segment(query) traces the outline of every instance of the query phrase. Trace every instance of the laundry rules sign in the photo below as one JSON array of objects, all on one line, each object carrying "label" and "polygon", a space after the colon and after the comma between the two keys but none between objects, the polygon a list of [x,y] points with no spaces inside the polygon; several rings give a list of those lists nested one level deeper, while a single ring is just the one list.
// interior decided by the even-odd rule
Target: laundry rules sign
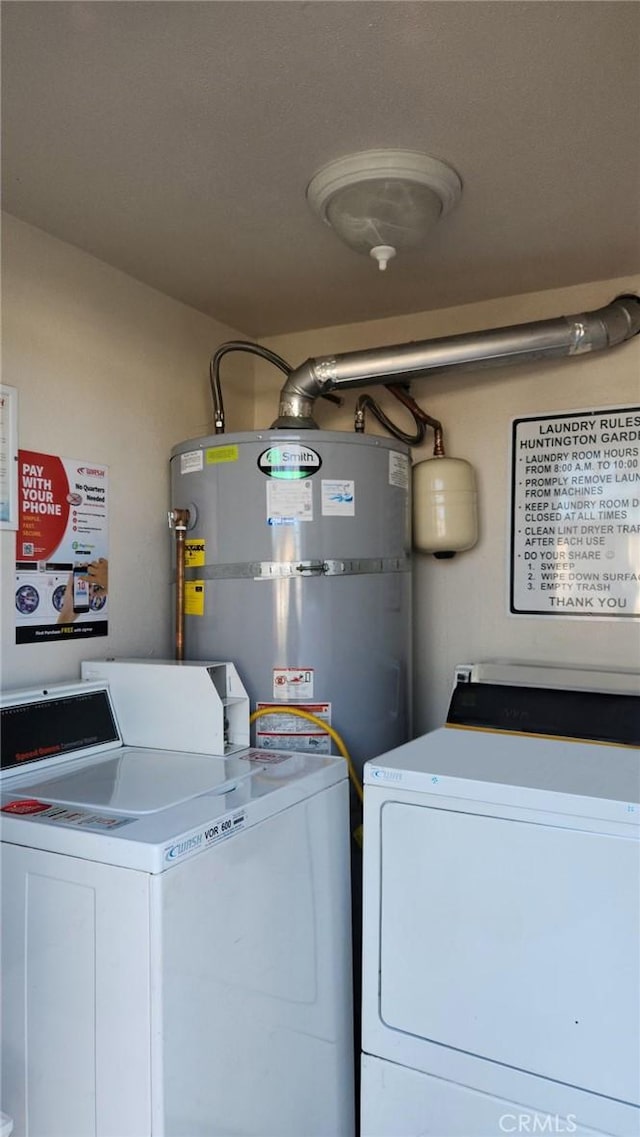
[{"label": "laundry rules sign", "polygon": [[640,617],[640,407],[631,406],[521,419],[513,422],[511,537],[511,613],[565,617],[634,619]]}]

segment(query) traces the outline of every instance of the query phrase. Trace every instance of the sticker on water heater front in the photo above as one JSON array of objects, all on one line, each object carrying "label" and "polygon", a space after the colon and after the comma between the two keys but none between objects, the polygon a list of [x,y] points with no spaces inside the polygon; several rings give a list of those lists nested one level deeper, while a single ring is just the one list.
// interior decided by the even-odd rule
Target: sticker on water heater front
[{"label": "sticker on water heater front", "polygon": [[313,487],[310,481],[296,482],[283,482],[271,481],[266,483],[266,495],[267,501],[266,512],[268,524],[289,524],[296,521],[313,521]]},{"label": "sticker on water heater front", "polygon": [[182,453],[180,459],[180,471],[181,475],[202,470],[203,468],[203,452],[199,450]]},{"label": "sticker on water heater front", "polygon": [[[290,750],[329,754],[331,750],[331,739],[329,733],[320,724],[291,713],[288,707],[278,704],[257,702],[257,710],[268,710],[272,713],[263,715],[257,723],[256,740],[260,747],[273,747],[279,750]],[[309,713],[329,726],[331,725],[331,703],[296,703],[294,709]]]},{"label": "sticker on water heater front", "polygon": [[389,484],[393,485],[408,491],[409,481],[409,460],[407,455],[399,453],[396,451],[389,451]]},{"label": "sticker on water heater front", "polygon": [[[266,712],[261,716],[259,731],[264,734],[283,733],[306,733],[326,734],[321,725],[312,723],[307,719],[290,713],[288,707],[275,702],[257,702],[256,710]],[[312,715],[331,726],[331,703],[327,702],[301,703],[296,702],[295,709]]]},{"label": "sticker on water heater front", "polygon": [[185,615],[196,616],[204,616],[205,583],[201,580],[195,580],[193,581],[186,581],[184,585],[184,609]]},{"label": "sticker on water heater front", "polygon": [[206,561],[205,552],[205,539],[192,538],[185,541],[184,550],[184,562],[185,568],[191,568],[205,565]]},{"label": "sticker on water heater front", "polygon": [[314,670],[309,668],[273,668],[273,698],[281,702],[286,702],[292,699],[299,700],[308,700],[313,698]]},{"label": "sticker on water heater front", "polygon": [[321,511],[323,516],[355,516],[355,482],[351,481],[321,479]]},{"label": "sticker on water heater front", "polygon": [[234,462],[238,461],[239,453],[238,446],[234,444],[209,448],[206,451],[206,461],[208,465]]}]

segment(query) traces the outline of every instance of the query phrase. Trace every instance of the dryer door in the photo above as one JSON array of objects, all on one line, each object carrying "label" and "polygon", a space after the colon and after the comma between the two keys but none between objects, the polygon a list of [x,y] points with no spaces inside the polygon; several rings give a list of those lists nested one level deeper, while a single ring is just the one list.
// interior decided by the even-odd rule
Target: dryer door
[{"label": "dryer door", "polygon": [[381,851],[380,985],[379,1014],[387,1029],[421,1039],[626,1102],[639,1102],[639,971],[638,966],[640,870],[638,842],[621,836],[547,824],[391,801],[382,805],[380,821]]}]

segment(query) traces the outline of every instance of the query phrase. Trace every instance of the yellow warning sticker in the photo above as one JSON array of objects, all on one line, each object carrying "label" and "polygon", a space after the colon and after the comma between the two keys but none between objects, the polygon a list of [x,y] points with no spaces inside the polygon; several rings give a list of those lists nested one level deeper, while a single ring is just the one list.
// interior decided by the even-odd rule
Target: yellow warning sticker
[{"label": "yellow warning sticker", "polygon": [[205,558],[205,539],[189,539],[185,540],[184,553],[184,559],[185,567],[189,568],[202,566],[206,563]]},{"label": "yellow warning sticker", "polygon": [[204,602],[205,590],[204,581],[186,581],[184,587],[184,607],[185,615],[200,616],[204,616]]},{"label": "yellow warning sticker", "polygon": [[205,451],[207,464],[215,464],[233,462],[238,460],[238,445],[227,445],[224,446],[209,448]]}]

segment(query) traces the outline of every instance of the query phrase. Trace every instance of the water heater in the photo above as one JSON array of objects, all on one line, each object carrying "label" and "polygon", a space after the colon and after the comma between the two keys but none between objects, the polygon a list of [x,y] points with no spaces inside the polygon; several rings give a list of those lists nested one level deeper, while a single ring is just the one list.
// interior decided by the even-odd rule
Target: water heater
[{"label": "water heater", "polygon": [[[270,430],[205,437],[180,443],[171,456],[172,508],[189,510],[185,570],[185,659],[231,659],[236,664],[254,707],[263,704],[307,706],[341,732],[359,768],[365,760],[400,744],[409,738],[411,535],[409,451],[403,443],[382,437],[313,430]],[[283,714],[260,719],[260,744],[274,748],[331,750],[331,739],[301,719]]]}]

